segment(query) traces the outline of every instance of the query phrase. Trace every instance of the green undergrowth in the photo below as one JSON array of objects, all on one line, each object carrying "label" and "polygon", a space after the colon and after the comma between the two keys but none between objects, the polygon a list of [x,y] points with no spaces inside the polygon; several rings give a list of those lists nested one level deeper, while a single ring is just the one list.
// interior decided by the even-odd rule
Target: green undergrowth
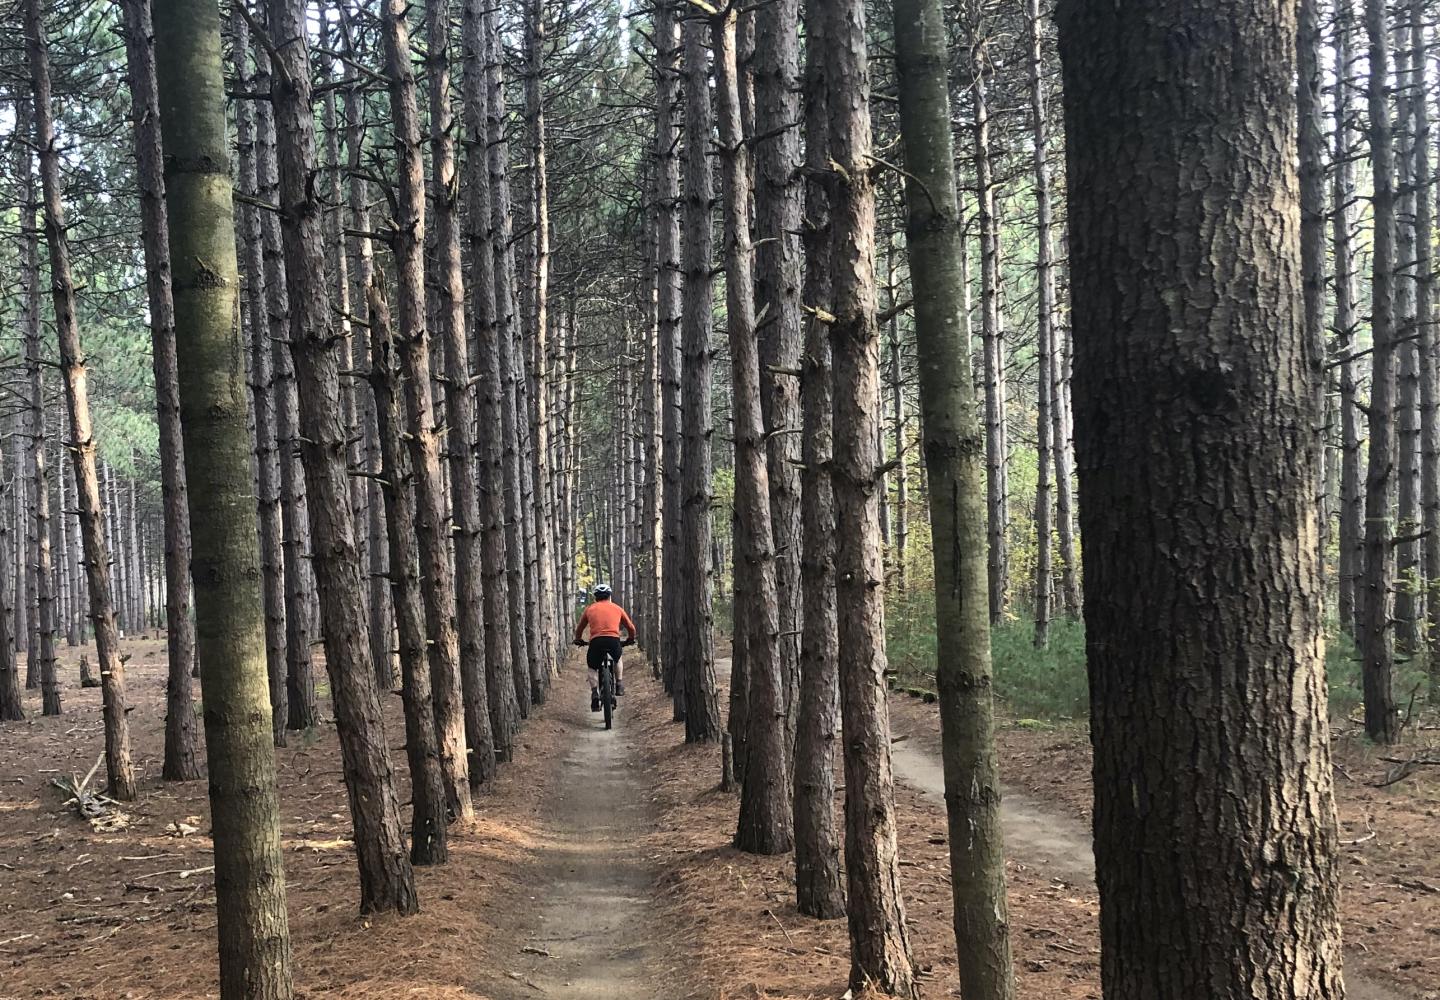
[{"label": "green undergrowth", "polygon": [[[1083,622],[1060,618],[1052,622],[1047,648],[1035,649],[1033,620],[1013,619],[992,630],[992,658],[995,692],[1000,711],[1015,725],[1041,727],[1087,719],[1089,707]],[[934,698],[936,651],[933,597],[928,591],[891,596],[887,604],[887,641],[892,687],[919,697]],[[1337,628],[1327,627],[1326,656],[1331,718],[1342,719],[1355,715],[1362,703],[1361,671],[1353,642]],[[1425,699],[1426,670],[1423,660],[1419,657],[1396,661],[1395,692],[1403,715],[1413,699],[1417,712]]]}]

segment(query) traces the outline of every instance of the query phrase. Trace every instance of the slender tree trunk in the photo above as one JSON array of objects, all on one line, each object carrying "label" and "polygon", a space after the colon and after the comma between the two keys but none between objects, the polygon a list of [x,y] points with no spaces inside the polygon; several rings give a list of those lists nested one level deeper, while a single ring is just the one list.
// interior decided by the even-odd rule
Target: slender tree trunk
[{"label": "slender tree trunk", "polygon": [[779,638],[777,647],[782,683],[787,766],[795,744],[800,670],[801,587],[800,580],[802,517],[800,498],[801,420],[800,384],[794,373],[799,370],[803,337],[801,303],[803,259],[800,238],[802,219],[801,95],[799,29],[800,0],[777,0],[754,11],[755,57],[753,62],[755,98],[754,157],[757,245],[755,249],[756,301],[762,317],[759,321],[761,387],[767,443],[771,513],[779,604]]},{"label": "slender tree trunk", "polygon": [[[935,559],[937,660],[956,943],[962,996],[1001,1000],[1015,997],[1005,878],[999,766],[995,749],[986,574],[978,557],[987,545],[983,437],[967,345],[959,319],[964,295],[958,265],[965,251],[955,184],[942,0],[895,0],[894,13],[900,111],[906,165],[907,241],[913,282],[925,451],[931,494],[931,524]],[[1041,553],[1049,548],[1049,498],[1045,480],[1047,459],[1050,328],[1054,302],[1044,96],[1040,79],[1041,33],[1039,0],[1028,0],[1031,37],[1031,86],[1038,220],[1041,481],[1036,510]],[[1048,615],[1049,560],[1042,555],[1043,579],[1037,569],[1036,645],[1043,644]]]},{"label": "slender tree trunk", "polygon": [[1417,316],[1419,340],[1422,502],[1424,536],[1422,573],[1425,583],[1425,614],[1431,701],[1440,696],[1440,398],[1440,370],[1435,323],[1433,256],[1435,190],[1430,147],[1431,133],[1429,113],[1429,41],[1426,9],[1422,0],[1411,0],[1411,46],[1415,53],[1418,99],[1412,102],[1415,161],[1415,177],[1419,179],[1415,217],[1417,234]]},{"label": "slender tree trunk", "polygon": [[760,361],[752,281],[754,250],[750,241],[751,182],[749,157],[741,117],[736,41],[737,14],[733,8],[710,19],[715,66],[715,91],[723,176],[725,232],[726,310],[732,370],[735,465],[736,569],[744,565],[746,589],[735,588],[735,621],[746,621],[749,684],[746,764],[735,844],[742,851],[759,854],[783,854],[793,848],[793,821],[789,796],[785,682],[780,651],[776,563],[772,540],[771,497],[761,396]]},{"label": "slender tree trunk", "polygon": [[680,46],[675,10],[670,0],[658,0],[655,15],[656,73],[656,124],[655,139],[657,235],[657,314],[661,404],[662,554],[659,628],[663,629],[659,646],[663,684],[672,697],[674,721],[684,720],[684,690],[681,646],[685,625],[681,570],[682,562],[680,341],[682,299],[680,164],[679,160]]},{"label": "slender tree trunk", "polygon": [[[1216,1000],[1342,997],[1336,828],[1327,730],[1315,492],[1319,411],[1304,325],[1295,111],[1296,5],[1279,0],[1100,5],[1065,0],[1058,8],[1067,120],[1081,528],[1087,545],[1086,614],[1096,786],[1095,857],[1101,909],[1102,983],[1107,1000],[1193,998],[1198,982]],[[1157,427],[1188,427],[1185,449],[1156,435]],[[1205,66],[1173,49],[1177,30],[1185,32]]]},{"label": "slender tree trunk", "polygon": [[[61,592],[63,600],[62,619],[65,625],[67,647],[77,647],[80,642],[79,611],[76,590],[79,573],[71,533],[66,501],[69,490],[67,483],[68,470],[61,456],[56,462],[58,503],[55,521],[58,530],[60,557]],[[62,457],[65,449],[61,446],[57,450]]]},{"label": "slender tree trunk", "polygon": [[[6,588],[0,585],[0,722],[23,721],[26,717],[24,713],[22,683],[19,673],[14,638],[10,633],[13,622],[7,602]],[[0,518],[0,580],[15,580],[9,529],[4,518]],[[0,469],[0,479],[3,479],[3,469]],[[4,450],[0,449],[0,458]]]},{"label": "slender tree trunk", "polygon": [[504,124],[503,47],[495,11],[487,6],[483,18],[486,47],[487,102],[485,107],[491,204],[489,244],[493,255],[495,342],[503,391],[501,431],[504,449],[507,584],[511,611],[511,664],[518,707],[522,717],[528,717],[534,697],[532,662],[539,662],[531,626],[526,569],[524,469],[528,466],[521,452],[519,423],[523,416],[518,388],[521,373],[515,349],[515,274],[508,170],[509,153]]},{"label": "slender tree trunk", "polygon": [[394,910],[406,915],[418,910],[413,871],[406,853],[373,668],[369,658],[367,620],[354,538],[339,391],[337,335],[326,286],[320,213],[310,181],[315,172],[315,135],[304,0],[268,0],[270,31],[281,43],[272,88],[276,122],[285,259],[292,304],[289,345],[294,361],[299,400],[300,432],[314,540],[315,577],[320,588],[321,623],[360,870],[362,913]]},{"label": "slender tree trunk", "polygon": [[996,186],[990,128],[988,39],[975,0],[971,0],[967,13],[971,61],[969,65],[974,132],[974,156],[978,193],[978,222],[980,230],[987,470],[989,587],[990,625],[1000,623],[1008,601],[1009,578],[1008,541],[1008,438],[1006,422],[1007,392],[1005,381],[1006,352],[1004,338],[999,240],[1001,230],[996,211]]},{"label": "slender tree trunk", "polygon": [[1417,534],[1421,520],[1419,471],[1420,449],[1420,401],[1418,336],[1416,306],[1416,188],[1420,180],[1414,173],[1414,137],[1411,132],[1411,110],[1415,102],[1415,54],[1410,51],[1408,7],[1394,12],[1391,27],[1395,62],[1396,118],[1400,126],[1391,134],[1395,143],[1396,191],[1396,277],[1394,287],[1395,328],[1394,345],[1398,358],[1397,408],[1396,415],[1398,442],[1396,536],[1393,541],[1396,572],[1392,618],[1398,650],[1407,656],[1417,651],[1420,644],[1418,625],[1424,591]]},{"label": "slender tree trunk", "polygon": [[190,608],[190,530],[180,417],[169,240],[166,217],[151,0],[124,0],[126,54],[131,90],[141,204],[141,223],[147,263],[147,296],[151,322],[165,542],[166,624],[169,660],[163,777],[169,780],[193,780],[199,777],[191,674],[195,659],[195,643]]},{"label": "slender tree trunk", "polygon": [[[467,337],[460,240],[459,181],[455,159],[454,118],[451,110],[448,3],[433,3],[427,7],[428,68],[432,165],[434,173],[438,307],[446,376],[445,400],[454,538],[454,582],[467,743],[471,747],[470,782],[477,787],[487,784],[495,775],[497,752],[488,700],[482,583],[483,571],[480,514],[474,463],[476,431],[474,397]],[[512,748],[508,745],[497,751],[508,761]],[[444,492],[437,498],[443,511]]]},{"label": "slender tree trunk", "polygon": [[[1053,365],[1056,300],[1052,236],[1053,218],[1048,143],[1043,35],[1039,0],[1027,0],[1027,19],[1030,35],[1030,91],[1033,162],[1035,176],[1038,304],[1037,309],[1037,437],[1038,459],[1035,516],[1037,554],[1034,582],[1035,647],[1044,649],[1048,643],[1053,591],[1051,534],[1052,494],[1050,475],[1054,450],[1054,423],[1051,412],[1054,394]],[[964,253],[963,238],[957,228],[952,253]],[[931,486],[937,481],[932,468]]]},{"label": "slender tree trunk", "polygon": [[[269,332],[265,345],[271,353],[270,364],[283,537],[282,555],[285,595],[286,705],[288,730],[308,730],[317,723],[318,713],[311,661],[308,582],[313,575],[306,566],[304,539],[309,535],[305,480],[296,450],[299,417],[292,352],[289,347],[292,307],[280,220],[274,212],[261,212]],[[280,202],[280,180],[277,153],[276,113],[270,102],[259,102],[258,174],[262,200],[272,205]],[[256,67],[255,86],[264,92],[276,86],[278,78],[263,45],[254,48]]]},{"label": "slender tree trunk", "polygon": [[[382,461],[374,400],[370,394],[357,385],[357,418],[361,425],[361,466],[366,473],[365,526],[368,540],[365,549],[369,570],[368,596],[371,654],[379,687],[383,691],[393,690],[396,683],[395,656],[391,646],[393,620],[388,575],[388,545],[384,504],[378,479]],[[358,175],[362,168],[365,142],[364,89],[361,78],[354,66],[347,63],[345,82],[346,155],[350,174],[348,192],[351,264],[348,269],[353,287],[351,298],[358,309],[367,309],[367,292],[374,279],[373,242],[367,235],[371,226],[368,182]],[[337,7],[345,50],[352,59],[357,58],[349,5],[340,2]],[[354,326],[353,354],[360,359],[369,359],[368,330],[362,322]]]},{"label": "slender tree trunk", "polygon": [[[285,746],[288,703],[286,648],[287,633],[280,476],[276,439],[276,421],[267,312],[267,293],[261,210],[253,204],[243,204],[239,210],[249,306],[249,382],[254,421],[254,460],[256,465],[257,513],[265,620],[265,641],[274,745]],[[241,100],[236,105],[240,194],[254,198],[258,193],[257,139],[252,102]],[[255,82],[245,63],[250,47],[250,26],[238,12],[230,18],[234,75],[242,90],[254,91]]]},{"label": "slender tree trunk", "polygon": [[512,664],[517,653],[513,644],[505,516],[505,452],[499,429],[503,427],[504,392],[499,364],[498,330],[495,319],[495,257],[491,241],[489,165],[485,150],[488,94],[487,45],[484,18],[487,0],[464,0],[462,23],[465,120],[469,134],[478,138],[471,145],[466,171],[468,269],[471,281],[479,425],[487,430],[475,438],[479,484],[478,498],[482,548],[485,656],[491,723],[499,761],[512,758],[520,714]]},{"label": "slender tree trunk", "polygon": [[540,654],[547,689],[550,677],[558,665],[556,609],[554,603],[555,573],[551,542],[553,513],[549,501],[549,420],[550,402],[545,368],[549,355],[550,237],[548,168],[543,93],[546,35],[544,0],[528,0],[525,9],[525,43],[527,63],[524,88],[526,116],[530,143],[535,232],[533,236],[534,260],[531,324],[533,337],[530,348],[534,362],[531,382],[533,478],[533,514],[535,528]]},{"label": "slender tree trunk", "polygon": [[1358,638],[1358,608],[1361,598],[1364,498],[1362,493],[1360,412],[1356,405],[1357,391],[1356,332],[1360,322],[1357,306],[1358,295],[1353,242],[1356,221],[1355,171],[1352,136],[1357,109],[1354,105],[1353,64],[1353,10],[1350,0],[1336,0],[1336,118],[1334,160],[1333,258],[1335,263],[1335,351],[1339,358],[1339,399],[1341,451],[1338,588],[1338,608],[1341,627]]},{"label": "slender tree trunk", "polygon": [[1396,195],[1389,101],[1387,97],[1390,59],[1387,14],[1385,0],[1365,0],[1365,20],[1369,46],[1369,86],[1370,140],[1373,177],[1373,215],[1375,221],[1372,286],[1373,371],[1369,417],[1369,452],[1366,482],[1366,511],[1358,645],[1362,662],[1366,735],[1380,743],[1394,743],[1399,737],[1399,716],[1393,689],[1394,632],[1391,627],[1392,591],[1391,555],[1393,532],[1389,511],[1396,442],[1395,396],[1396,390],[1396,315],[1395,300],[1396,242]]},{"label": "slender tree trunk", "polygon": [[[37,411],[33,393],[27,392],[24,406],[17,415],[15,502],[15,599],[11,608],[16,648],[23,642],[26,655],[25,688],[33,690],[41,687],[41,672],[36,637],[32,630],[31,609],[37,602],[34,573],[33,530],[31,514],[35,475],[31,442],[36,438],[36,423],[43,420],[43,412]],[[29,142],[15,142],[15,167],[20,189],[20,311],[19,324],[28,359],[30,342],[38,343],[41,335],[40,241],[36,218],[39,207],[36,186],[33,148]],[[16,96],[16,135],[28,135],[34,132],[33,102],[28,96]]]},{"label": "slender tree trunk", "polygon": [[834,0],[825,10],[832,188],[829,258],[832,278],[830,330],[834,378],[834,451],[831,469],[836,512],[836,568],[839,615],[837,644],[844,748],[847,898],[851,949],[851,986],[857,993],[867,985],[886,994],[910,997],[918,995],[900,888],[893,773],[891,768],[883,624],[883,574],[877,503],[878,343],[874,265],[875,194],[871,174],[870,84],[863,0]]},{"label": "slender tree trunk", "polygon": [[412,470],[401,439],[406,426],[396,385],[400,380],[387,304],[378,285],[372,282],[368,289],[371,354],[370,383],[373,393],[382,452],[383,491],[389,534],[390,583],[400,639],[407,755],[412,785],[411,862],[416,865],[442,864],[448,860],[447,835],[447,800],[430,684],[425,622],[415,532],[418,516],[415,507]]},{"label": "slender tree trunk", "polygon": [[713,128],[704,22],[690,19],[682,26],[685,115],[685,228],[683,317],[682,322],[682,400],[681,568],[679,600],[685,604],[685,616],[678,668],[684,672],[686,742],[707,742],[720,739],[721,725],[716,688],[713,640],[711,545],[712,538],[711,495],[711,315],[713,243],[712,227],[713,199],[712,172],[708,157]]},{"label": "slender tree trunk", "polygon": [[71,433],[71,448],[79,491],[79,505],[101,676],[108,786],[110,796],[121,801],[133,800],[137,791],[130,747],[124,672],[118,649],[118,637],[106,568],[108,563],[88,393],[88,375],[80,341],[60,176],[60,159],[54,127],[48,47],[40,0],[25,0],[24,29],[33,92],[35,121],[35,145],[39,155],[46,239],[49,248],[55,325]]},{"label": "slender tree trunk", "polygon": [[[405,376],[406,433],[415,485],[416,519],[432,691],[447,801],[455,817],[468,822],[474,815],[469,786],[465,710],[461,675],[455,576],[449,560],[449,522],[441,474],[440,444],[432,405],[430,345],[427,327],[423,260],[426,234],[425,191],[415,78],[411,62],[406,0],[386,0],[384,11],[386,69],[397,150],[398,200],[392,243],[398,287],[399,321],[398,349]],[[485,742],[472,747],[482,775],[493,776],[494,758],[487,713],[483,723]]]},{"label": "slender tree trunk", "polygon": [[154,23],[160,118],[169,140],[165,179],[171,249],[179,266],[173,276],[179,394],[192,540],[192,569],[202,585],[196,588],[196,645],[200,661],[216,874],[221,1000],[288,1000],[293,994],[283,859],[268,702],[261,576],[251,507],[250,449],[229,160],[220,20],[216,5],[199,0],[156,0]]},{"label": "slender tree trunk", "polygon": [[[27,576],[29,587],[33,592],[33,602],[28,616],[30,628],[28,663],[35,668],[40,680],[43,715],[60,715],[62,706],[61,688],[57,670],[55,648],[56,627],[50,523],[49,472],[45,446],[46,432],[39,318],[38,310],[24,325],[24,344],[30,432],[24,443],[27,455],[29,490],[28,526],[33,540],[30,549],[33,563]],[[32,159],[26,152],[27,174]]]},{"label": "slender tree trunk", "polygon": [[801,575],[802,599],[801,679],[793,776],[793,799],[797,904],[801,913],[825,920],[846,914],[839,862],[840,839],[835,822],[835,760],[839,711],[834,502],[831,481],[833,411],[829,327],[820,316],[830,311],[829,196],[826,172],[829,168],[829,91],[827,75],[826,18],[818,0],[808,0],[805,10],[806,56],[803,115],[807,176],[803,234],[806,265],[802,298],[808,315],[802,357],[802,554]]}]

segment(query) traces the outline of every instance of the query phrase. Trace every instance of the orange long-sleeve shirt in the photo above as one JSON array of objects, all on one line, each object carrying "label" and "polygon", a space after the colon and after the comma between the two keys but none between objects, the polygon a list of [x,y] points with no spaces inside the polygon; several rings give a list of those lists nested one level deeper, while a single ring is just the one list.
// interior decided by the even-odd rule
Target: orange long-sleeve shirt
[{"label": "orange long-sleeve shirt", "polygon": [[621,624],[627,629],[629,637],[633,638],[637,634],[635,625],[623,608],[612,600],[594,601],[584,609],[576,628],[574,637],[578,640],[584,638],[585,628],[589,628],[590,638],[609,637],[619,638]]}]

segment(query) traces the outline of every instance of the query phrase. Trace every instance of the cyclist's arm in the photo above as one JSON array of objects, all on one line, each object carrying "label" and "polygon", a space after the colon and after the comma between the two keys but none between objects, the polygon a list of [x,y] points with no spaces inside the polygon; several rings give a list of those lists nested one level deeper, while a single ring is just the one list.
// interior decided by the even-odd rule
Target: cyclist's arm
[{"label": "cyclist's arm", "polygon": [[632,642],[637,641],[638,636],[635,624],[628,614],[622,610],[622,624],[626,629],[628,636],[627,641]]},{"label": "cyclist's arm", "polygon": [[573,640],[576,644],[584,641],[584,632],[588,622],[588,607],[581,615],[574,632]]}]

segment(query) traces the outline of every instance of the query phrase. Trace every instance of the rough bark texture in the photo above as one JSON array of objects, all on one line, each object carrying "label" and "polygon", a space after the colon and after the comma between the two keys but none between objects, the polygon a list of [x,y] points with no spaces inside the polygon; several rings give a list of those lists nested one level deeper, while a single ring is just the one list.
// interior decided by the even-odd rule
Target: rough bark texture
[{"label": "rough bark texture", "polygon": [[405,425],[397,385],[400,379],[388,306],[378,285],[372,282],[368,289],[367,300],[370,323],[371,366],[369,380],[373,392],[382,457],[383,495],[386,506],[391,590],[400,643],[407,757],[411,776],[412,813],[410,859],[414,865],[443,864],[447,859],[447,801],[430,684],[424,606],[421,590],[415,527],[417,521],[412,470],[401,439]]},{"label": "rough bark texture", "polygon": [[[254,425],[254,459],[256,467],[257,513],[265,620],[265,646],[275,747],[285,746],[288,708],[286,649],[286,612],[283,561],[283,532],[271,359],[262,225],[259,207],[246,203],[240,210],[250,328],[249,375]],[[257,140],[252,102],[240,101],[236,106],[240,193],[253,197],[258,194]],[[231,17],[232,56],[236,78],[243,89],[253,89],[254,77],[246,68],[249,47],[249,25],[238,13]]]},{"label": "rough bark texture", "polygon": [[130,749],[125,682],[107,568],[109,564],[89,402],[88,375],[80,340],[62,194],[59,151],[56,146],[48,49],[40,0],[25,0],[24,29],[34,104],[34,139],[39,158],[46,242],[49,250],[53,307],[71,436],[70,448],[78,487],[78,500],[91,610],[102,682],[105,750],[109,795],[122,802],[135,798],[137,790]]},{"label": "rough bark texture", "polygon": [[878,511],[879,352],[874,267],[875,194],[871,174],[870,83],[863,0],[834,0],[825,10],[831,158],[833,174],[830,239],[834,439],[832,479],[836,510],[837,574],[839,676],[844,748],[847,898],[851,947],[851,986],[858,993],[868,984],[886,994],[909,997],[919,995],[901,897],[890,749],[883,623],[883,570]]},{"label": "rough bark texture", "polygon": [[779,636],[777,648],[784,691],[787,765],[796,739],[797,702],[800,679],[801,538],[800,467],[801,387],[797,378],[803,337],[801,291],[803,279],[802,245],[801,98],[799,29],[800,0],[777,0],[754,11],[756,51],[753,62],[755,105],[754,139],[755,211],[757,238],[755,269],[765,429],[767,433],[771,513],[779,603]]},{"label": "rough bark texture", "polygon": [[[1282,0],[1096,4],[1065,0],[1058,8],[1067,118],[1075,345],[1075,403],[1083,538],[1086,542],[1086,623],[1094,746],[1096,875],[1100,893],[1103,988],[1110,1000],[1193,998],[1198,982],[1216,1000],[1342,997],[1336,830],[1326,717],[1315,497],[1317,399],[1303,323],[1294,88],[1296,31],[1294,5]],[[1174,427],[1186,427],[1186,448],[1174,448]],[[1173,41],[1182,30],[1192,45],[1178,50]]]},{"label": "rough bark texture", "polygon": [[[935,557],[937,663],[955,931],[962,996],[1010,1000],[1015,994],[1005,877],[999,765],[995,749],[987,594],[984,440],[961,315],[964,295],[959,263],[965,251],[957,201],[942,0],[896,0],[894,13],[900,111],[906,169],[907,241],[913,284],[925,460],[931,494],[931,531]],[[1047,360],[1054,293],[1049,265],[1049,207],[1042,96],[1038,79],[1031,81],[1040,233],[1041,401],[1050,388]],[[1038,76],[1040,46],[1038,1],[1030,0],[1032,67]],[[1044,580],[1037,579],[1037,603],[1049,590],[1047,558]],[[1044,510],[1041,546],[1048,549],[1048,510]],[[1043,642],[1045,619],[1037,614],[1036,644]],[[1042,409],[1040,434],[1049,429]]]},{"label": "rough bark texture", "polygon": [[[449,521],[432,400],[429,333],[426,327],[426,299],[423,256],[426,243],[426,203],[416,86],[411,59],[406,0],[387,0],[384,10],[386,70],[397,151],[397,210],[391,243],[394,254],[399,314],[397,342],[404,374],[405,428],[415,486],[416,520],[432,692],[447,799],[454,816],[467,822],[475,815],[469,787],[465,704],[460,669],[460,649],[456,615],[456,580],[449,556]],[[481,734],[485,742],[471,747],[482,772],[493,776],[494,756],[486,713]]]},{"label": "rough bark texture", "polygon": [[147,296],[150,313],[158,429],[165,547],[165,621],[169,660],[163,777],[169,780],[193,780],[199,777],[191,674],[195,659],[194,634],[190,611],[190,531],[180,416],[170,253],[166,214],[151,5],[151,0],[126,0],[124,6],[126,51],[131,91],[141,202],[141,219],[147,266]]},{"label": "rough bark texture", "polygon": [[[1333,248],[1335,275],[1334,351],[1339,357],[1339,390],[1341,467],[1339,492],[1338,565],[1338,609],[1341,626],[1353,637],[1358,636],[1357,617],[1361,583],[1364,498],[1362,494],[1360,412],[1356,406],[1357,392],[1356,334],[1359,323],[1357,278],[1353,240],[1356,219],[1353,138],[1357,109],[1353,100],[1357,89],[1353,84],[1353,24],[1350,0],[1338,0],[1336,14],[1335,70],[1337,118],[1334,149]],[[1440,611],[1440,602],[1431,606]]]},{"label": "rough bark texture", "polygon": [[[23,695],[14,639],[11,633],[13,622],[4,586],[0,586],[0,722],[25,720]],[[0,579],[15,580],[12,554],[13,546],[7,519],[0,518]]]},{"label": "rough bark texture", "polygon": [[[282,526],[282,565],[285,593],[286,729],[302,731],[316,725],[318,711],[311,658],[310,599],[309,583],[313,575],[305,559],[309,526],[305,479],[296,448],[299,418],[292,353],[288,346],[291,324],[290,278],[287,271],[280,220],[274,212],[261,211],[269,333],[263,346],[269,350]],[[279,205],[280,189],[275,111],[270,102],[259,102],[259,180],[262,201]],[[256,65],[255,86],[268,91],[278,82],[263,44],[254,49]]]},{"label": "rough bark texture", "polygon": [[479,515],[483,541],[485,653],[491,723],[499,761],[510,760],[520,716],[512,663],[514,656],[506,547],[504,445],[498,430],[503,426],[503,399],[495,318],[495,259],[490,239],[490,200],[488,156],[484,156],[488,97],[484,19],[486,0],[464,0],[462,24],[465,121],[472,139],[466,168],[468,272],[471,280],[478,416],[485,431],[477,440]]},{"label": "rough bark texture", "polygon": [[[394,689],[396,682],[396,655],[391,646],[393,615],[388,584],[388,546],[384,505],[377,479],[382,461],[373,395],[357,388],[357,416],[362,428],[362,468],[369,474],[364,481],[367,491],[365,502],[369,591],[370,642],[377,682],[383,692]],[[352,299],[360,310],[368,310],[367,295],[375,273],[373,241],[366,235],[370,230],[369,184],[356,174],[362,169],[365,141],[365,124],[363,112],[364,81],[353,65],[347,64],[345,96],[346,152],[350,174],[348,193],[351,261],[349,272],[354,288]],[[346,52],[355,54],[354,30],[347,3],[337,5]],[[355,324],[353,354],[359,359],[369,358],[368,335],[365,325]]]},{"label": "rough bark texture", "polygon": [[682,336],[682,404],[680,601],[684,603],[684,617],[677,669],[684,672],[686,742],[719,741],[722,727],[717,698],[714,658],[712,597],[711,432],[711,332],[713,237],[713,181],[708,155],[713,126],[704,21],[689,20],[682,27],[685,107],[685,228]]},{"label": "rough bark texture", "polygon": [[730,351],[735,449],[736,569],[743,564],[746,587],[735,592],[735,617],[746,621],[749,674],[747,751],[735,846],[743,851],[760,854],[783,854],[793,847],[793,824],[789,789],[787,709],[784,669],[780,652],[776,561],[773,546],[770,485],[761,394],[760,359],[752,278],[755,252],[750,239],[750,160],[741,121],[736,42],[737,14],[733,10],[711,18],[724,197],[726,289],[726,312]]},{"label": "rough bark texture", "polygon": [[526,68],[524,84],[525,112],[529,140],[533,206],[533,267],[529,340],[527,346],[530,357],[530,410],[533,495],[531,513],[536,527],[534,560],[541,670],[545,670],[545,689],[559,665],[555,595],[555,572],[552,550],[552,511],[550,501],[549,421],[550,401],[545,368],[548,363],[550,272],[549,188],[543,87],[547,38],[545,19],[545,0],[528,0],[524,8]]},{"label": "rough bark texture", "polygon": [[1008,541],[1008,463],[1006,352],[1001,282],[1000,241],[1001,228],[996,209],[996,183],[990,132],[988,32],[977,2],[970,0],[966,13],[970,51],[970,99],[972,103],[979,234],[980,238],[987,472],[989,599],[991,625],[1000,624],[1008,600],[1009,578]]},{"label": "rough bark texture", "polygon": [[1365,496],[1366,510],[1357,642],[1362,662],[1366,733],[1372,740],[1391,744],[1399,738],[1399,715],[1393,691],[1394,636],[1391,552],[1394,533],[1389,498],[1395,477],[1397,364],[1395,339],[1396,195],[1388,89],[1390,66],[1387,9],[1384,0],[1365,0],[1365,23],[1369,46],[1369,100],[1374,222],[1371,325],[1373,346],[1368,455]]},{"label": "rough bark texture", "polygon": [[802,299],[808,314],[802,358],[802,503],[803,507],[801,583],[802,593],[801,684],[797,709],[797,734],[793,770],[796,894],[800,913],[830,920],[846,914],[839,862],[840,840],[835,821],[835,758],[839,719],[837,610],[835,592],[835,518],[830,466],[833,452],[832,425],[831,356],[828,327],[819,314],[829,309],[829,198],[825,178],[829,162],[825,19],[818,0],[808,0],[805,10],[806,48],[804,120],[807,181],[803,232],[806,264]]},{"label": "rough bark texture", "polygon": [[215,865],[221,999],[226,1000],[288,1000],[293,994],[279,810],[268,700],[261,570],[254,526],[243,337],[240,325],[240,283],[236,258],[221,34],[217,6],[204,0],[156,0],[154,20],[160,118],[168,136],[165,177],[170,242],[178,266],[173,275],[178,380],[193,539],[191,569],[196,579],[196,644],[200,662]]},{"label": "rough bark texture", "polygon": [[526,567],[524,470],[527,464],[521,455],[519,422],[524,415],[519,406],[515,330],[514,253],[511,245],[512,227],[508,173],[509,150],[504,138],[503,46],[494,9],[487,6],[482,17],[486,42],[486,129],[488,157],[490,204],[489,244],[493,255],[495,342],[503,395],[500,431],[504,449],[506,553],[507,582],[511,612],[511,664],[517,701],[522,717],[527,717],[534,699],[531,664],[538,661],[530,625]]},{"label": "rough bark texture", "polygon": [[679,108],[681,85],[679,72],[680,46],[675,11],[669,0],[658,0],[655,17],[656,73],[656,121],[655,150],[657,234],[657,325],[660,377],[662,458],[659,473],[662,480],[662,535],[660,620],[653,626],[664,631],[659,640],[662,679],[673,700],[675,721],[683,720],[684,704],[681,647],[685,611],[681,595],[681,462],[680,337],[682,310],[682,290]]},{"label": "rough bark texture", "polygon": [[320,211],[310,180],[315,170],[315,137],[304,0],[269,0],[270,30],[281,41],[272,89],[277,127],[284,247],[292,306],[289,344],[298,378],[300,427],[325,649],[360,871],[361,912],[393,910],[413,914],[418,908],[413,871],[405,850],[392,769],[369,650],[367,622],[350,502],[336,348],[338,336],[326,289]]}]

